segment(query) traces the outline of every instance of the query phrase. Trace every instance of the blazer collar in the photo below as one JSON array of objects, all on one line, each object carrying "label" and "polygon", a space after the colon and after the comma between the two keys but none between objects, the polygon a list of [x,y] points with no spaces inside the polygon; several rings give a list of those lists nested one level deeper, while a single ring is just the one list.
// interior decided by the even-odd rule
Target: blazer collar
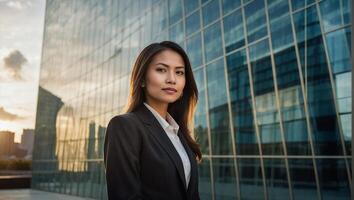
[{"label": "blazer collar", "polygon": [[[181,159],[178,153],[174,147],[172,143],[166,134],[163,128],[148,108],[142,104],[137,107],[134,111],[139,118],[146,124],[148,125],[149,132],[151,133],[167,153],[170,158],[173,162],[178,172],[180,178],[183,183],[185,189],[189,192],[192,188],[186,186],[183,164]],[[181,132],[181,129],[178,129],[178,135],[185,149],[190,160],[191,166],[191,176],[189,186],[194,185],[197,178],[197,166],[194,153],[192,151],[189,147],[186,140]]]}]

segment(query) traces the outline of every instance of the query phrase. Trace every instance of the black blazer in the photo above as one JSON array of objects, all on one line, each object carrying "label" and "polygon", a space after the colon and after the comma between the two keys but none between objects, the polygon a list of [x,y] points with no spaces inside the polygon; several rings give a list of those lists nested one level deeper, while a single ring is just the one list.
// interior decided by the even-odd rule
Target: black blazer
[{"label": "black blazer", "polygon": [[134,200],[138,199],[151,200],[199,200],[198,183],[198,171],[196,157],[179,129],[178,135],[188,155],[191,165],[191,175],[189,184],[187,189],[182,161],[174,146],[153,114],[142,103],[135,111],[113,117],[109,122],[106,132],[104,147],[104,162],[106,171],[106,175],[108,198],[111,200]]}]

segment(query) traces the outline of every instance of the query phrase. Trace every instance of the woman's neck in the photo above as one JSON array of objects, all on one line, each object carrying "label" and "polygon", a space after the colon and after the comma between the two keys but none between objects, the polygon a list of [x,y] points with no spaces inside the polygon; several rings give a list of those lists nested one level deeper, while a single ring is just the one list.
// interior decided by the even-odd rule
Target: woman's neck
[{"label": "woman's neck", "polygon": [[168,104],[166,103],[157,102],[149,100],[147,100],[146,103],[156,111],[160,114],[159,115],[165,119],[166,119],[167,113]]}]

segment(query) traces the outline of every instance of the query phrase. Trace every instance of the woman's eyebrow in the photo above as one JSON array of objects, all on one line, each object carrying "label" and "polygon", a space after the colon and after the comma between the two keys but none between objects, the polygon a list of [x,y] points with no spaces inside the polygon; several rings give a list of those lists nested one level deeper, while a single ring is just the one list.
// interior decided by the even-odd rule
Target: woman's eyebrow
[{"label": "woman's eyebrow", "polygon": [[[170,67],[170,66],[164,63],[158,63],[155,65],[162,65],[168,68]],[[179,66],[175,67],[176,69],[181,68],[185,69],[184,68],[186,67],[182,66]]]}]

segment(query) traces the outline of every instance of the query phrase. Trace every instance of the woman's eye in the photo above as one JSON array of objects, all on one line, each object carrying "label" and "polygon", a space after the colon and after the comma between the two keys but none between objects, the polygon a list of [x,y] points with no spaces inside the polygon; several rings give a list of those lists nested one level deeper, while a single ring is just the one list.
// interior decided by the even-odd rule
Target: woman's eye
[{"label": "woman's eye", "polygon": [[157,68],[156,70],[160,72],[165,72],[165,69],[161,68]]},{"label": "woman's eye", "polygon": [[177,74],[182,75],[184,75],[184,72],[182,71],[178,71]]}]

